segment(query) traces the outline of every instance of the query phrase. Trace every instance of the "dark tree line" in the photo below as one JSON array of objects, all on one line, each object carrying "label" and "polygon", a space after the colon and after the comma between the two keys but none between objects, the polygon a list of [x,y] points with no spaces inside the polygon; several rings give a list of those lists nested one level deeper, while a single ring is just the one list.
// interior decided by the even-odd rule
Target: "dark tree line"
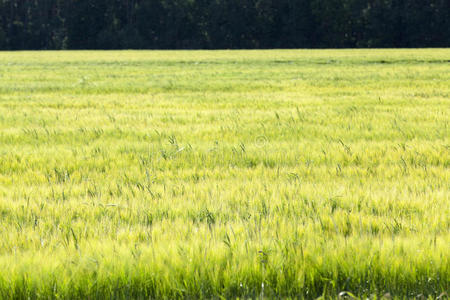
[{"label": "dark tree line", "polygon": [[301,48],[382,47],[450,47],[450,0],[444,0],[0,0],[0,49],[113,49],[136,48],[150,49],[221,48]]}]

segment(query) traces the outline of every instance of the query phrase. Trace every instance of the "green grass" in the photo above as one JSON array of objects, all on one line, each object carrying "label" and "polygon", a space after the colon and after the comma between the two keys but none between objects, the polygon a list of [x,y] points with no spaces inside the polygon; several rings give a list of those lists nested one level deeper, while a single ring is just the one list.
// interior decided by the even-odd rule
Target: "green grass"
[{"label": "green grass", "polygon": [[450,290],[450,131],[450,49],[421,50],[135,51],[107,52],[0,52],[0,299],[11,298],[132,298],[337,297],[343,290],[363,298],[378,299],[387,293],[397,298],[436,297]]}]

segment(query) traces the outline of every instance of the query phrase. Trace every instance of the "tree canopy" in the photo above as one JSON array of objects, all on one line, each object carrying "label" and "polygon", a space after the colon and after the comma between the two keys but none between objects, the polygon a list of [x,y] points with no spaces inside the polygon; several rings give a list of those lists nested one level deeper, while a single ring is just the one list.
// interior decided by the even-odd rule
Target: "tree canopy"
[{"label": "tree canopy", "polygon": [[242,0],[20,0],[0,0],[0,50],[29,49],[189,49],[250,48],[338,48],[369,47],[448,47],[450,43],[450,1],[445,0]]}]

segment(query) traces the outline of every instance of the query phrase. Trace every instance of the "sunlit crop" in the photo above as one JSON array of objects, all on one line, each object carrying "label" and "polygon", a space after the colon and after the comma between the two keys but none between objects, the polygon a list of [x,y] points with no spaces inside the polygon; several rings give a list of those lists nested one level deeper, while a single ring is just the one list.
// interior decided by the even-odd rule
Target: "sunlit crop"
[{"label": "sunlit crop", "polygon": [[387,298],[445,297],[450,285],[450,126],[450,49],[421,50],[333,50],[48,52],[0,52],[0,298],[51,298],[86,299],[133,298],[338,297]]}]

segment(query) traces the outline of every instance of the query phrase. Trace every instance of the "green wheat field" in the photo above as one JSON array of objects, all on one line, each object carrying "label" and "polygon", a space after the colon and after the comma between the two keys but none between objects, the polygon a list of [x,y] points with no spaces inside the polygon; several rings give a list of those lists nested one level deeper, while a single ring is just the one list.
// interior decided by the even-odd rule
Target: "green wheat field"
[{"label": "green wheat field", "polygon": [[220,51],[0,52],[0,299],[52,299],[295,298],[446,298],[450,287],[450,49],[413,49],[409,50],[310,50]]}]

